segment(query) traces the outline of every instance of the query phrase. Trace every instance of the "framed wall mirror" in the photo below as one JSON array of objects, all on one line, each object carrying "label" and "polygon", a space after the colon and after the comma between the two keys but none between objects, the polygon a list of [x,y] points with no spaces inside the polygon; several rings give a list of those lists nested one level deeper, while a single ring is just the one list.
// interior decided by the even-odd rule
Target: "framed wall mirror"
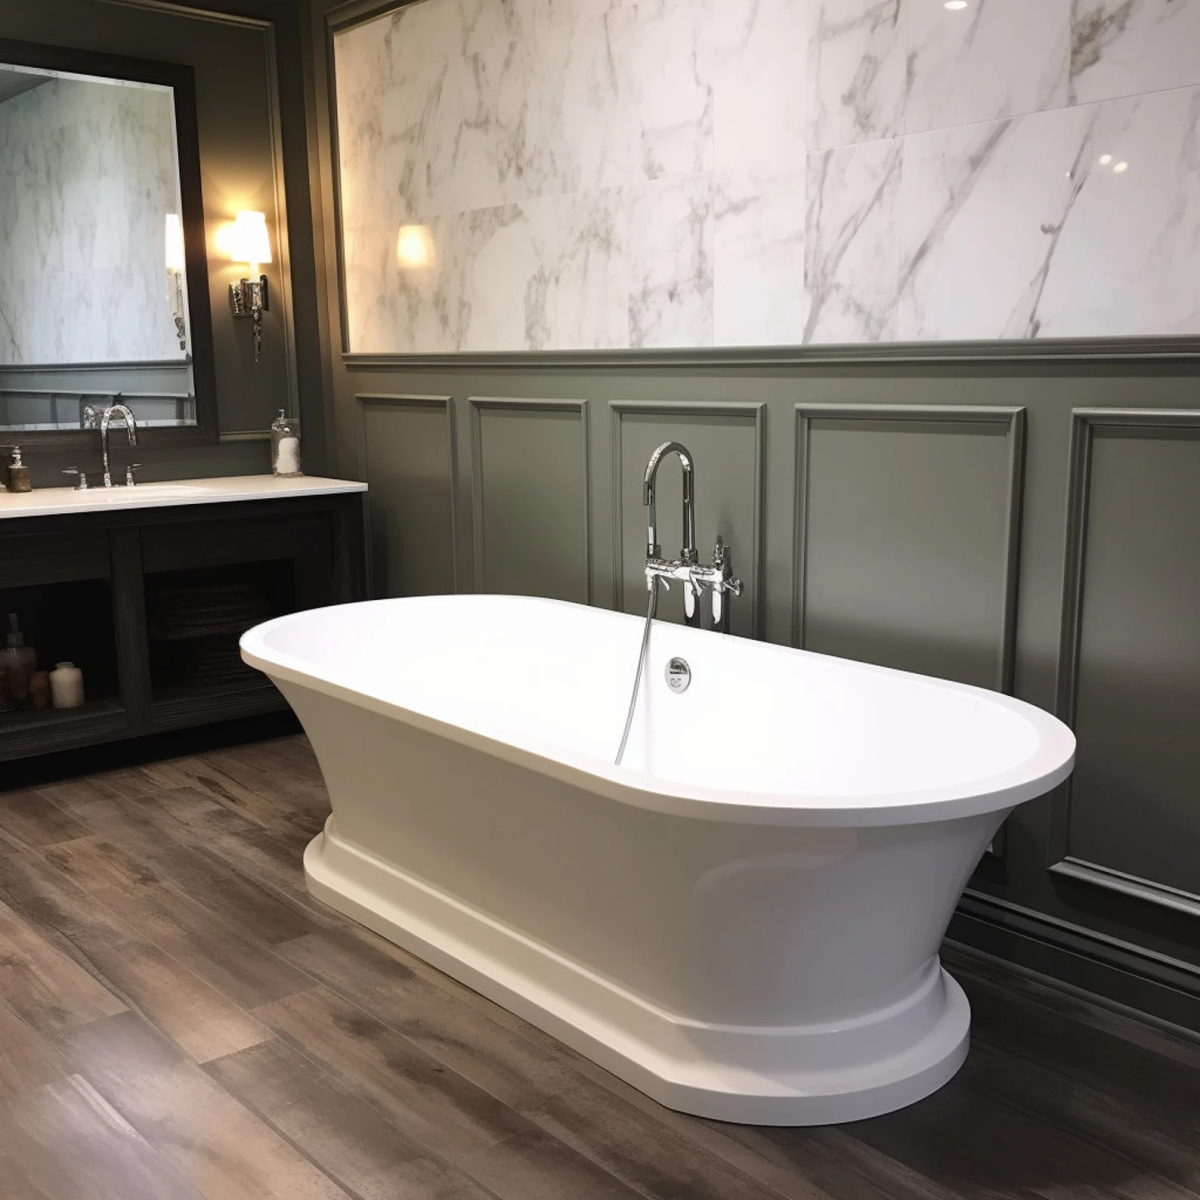
[{"label": "framed wall mirror", "polygon": [[132,411],[147,445],[217,440],[212,337],[194,85],[191,68],[0,39],[0,442],[68,448],[96,445],[103,409],[120,402]]}]

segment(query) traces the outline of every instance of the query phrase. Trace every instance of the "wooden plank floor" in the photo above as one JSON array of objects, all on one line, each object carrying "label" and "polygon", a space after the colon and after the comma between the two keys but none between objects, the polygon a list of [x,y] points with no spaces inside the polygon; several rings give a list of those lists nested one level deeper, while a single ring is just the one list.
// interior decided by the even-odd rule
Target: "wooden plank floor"
[{"label": "wooden plank floor", "polygon": [[792,1130],[725,1125],[668,1112],[528,1025],[307,897],[301,870],[301,852],[328,812],[319,772],[303,738],[285,738],[4,794],[0,796],[0,1194],[1,1200],[176,1200],[333,1200],[484,1200],[946,1200],[950,1197],[1169,1200],[1200,1198],[1200,1043],[1176,1037],[978,963],[954,963],[976,1013],[973,1051],[961,1075],[935,1096],[900,1113],[850,1126]]}]

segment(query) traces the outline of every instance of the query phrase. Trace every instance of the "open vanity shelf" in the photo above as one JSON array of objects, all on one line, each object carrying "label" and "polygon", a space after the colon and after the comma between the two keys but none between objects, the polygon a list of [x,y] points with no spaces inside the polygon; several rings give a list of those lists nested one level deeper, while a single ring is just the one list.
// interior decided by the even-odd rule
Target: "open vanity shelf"
[{"label": "open vanity shelf", "polygon": [[[279,494],[263,479],[256,499],[227,499],[229,488],[207,503],[198,491],[195,502],[143,507],[79,506],[75,512],[23,516],[11,511],[0,523],[0,618],[16,611],[42,670],[68,659],[83,669],[87,703],[78,708],[36,710],[29,707],[0,712],[0,762],[66,749],[270,712],[287,706],[270,681],[241,662],[236,645],[244,629],[277,615],[365,597],[363,490],[358,485],[312,480]],[[0,495],[0,514],[15,499]]]}]

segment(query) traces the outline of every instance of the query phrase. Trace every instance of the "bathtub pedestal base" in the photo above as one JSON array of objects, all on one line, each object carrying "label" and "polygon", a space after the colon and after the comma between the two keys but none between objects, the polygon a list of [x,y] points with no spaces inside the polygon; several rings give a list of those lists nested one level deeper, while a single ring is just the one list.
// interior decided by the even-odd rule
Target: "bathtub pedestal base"
[{"label": "bathtub pedestal base", "polygon": [[308,887],[314,896],[551,1034],[667,1107],[712,1119],[750,1124],[813,1125],[865,1119],[911,1104],[943,1086],[964,1062],[969,1042],[969,1005],[961,989],[934,958],[924,969],[909,996],[846,1021],[788,1027],[712,1025],[667,1012],[591,972],[561,954],[340,838],[332,817],[304,854]]}]

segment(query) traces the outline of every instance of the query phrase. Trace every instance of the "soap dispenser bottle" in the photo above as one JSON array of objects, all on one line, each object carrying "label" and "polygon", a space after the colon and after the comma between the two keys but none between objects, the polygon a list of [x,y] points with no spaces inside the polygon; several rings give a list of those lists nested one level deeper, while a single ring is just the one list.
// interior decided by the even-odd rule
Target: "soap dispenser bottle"
[{"label": "soap dispenser bottle", "polygon": [[280,409],[270,428],[271,436],[272,473],[277,476],[298,476],[302,474],[300,452],[300,440],[294,422],[286,416],[285,410]]},{"label": "soap dispenser bottle", "polygon": [[5,676],[9,700],[25,704],[29,699],[29,689],[30,677],[36,669],[36,653],[34,649],[25,645],[24,634],[20,631],[17,613],[9,613],[9,631],[6,638],[6,648],[0,652],[0,669]]},{"label": "soap dispenser bottle", "polygon": [[28,466],[22,462],[20,446],[12,446],[12,459],[9,465],[7,475],[8,489],[14,493],[29,493],[32,489]]}]

